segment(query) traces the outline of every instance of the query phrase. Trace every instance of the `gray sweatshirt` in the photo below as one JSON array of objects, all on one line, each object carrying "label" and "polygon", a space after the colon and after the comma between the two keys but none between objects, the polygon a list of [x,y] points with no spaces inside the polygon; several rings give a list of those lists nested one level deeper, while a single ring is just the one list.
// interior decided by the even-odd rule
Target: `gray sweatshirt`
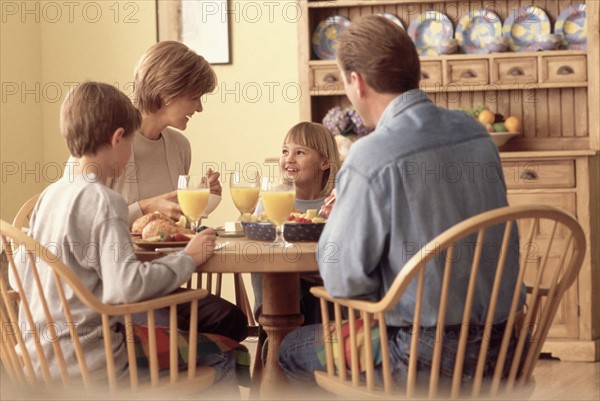
[{"label": "gray sweatshirt", "polygon": [[[190,256],[182,252],[170,255],[154,261],[142,263],[136,259],[129,231],[127,204],[121,196],[104,185],[93,175],[80,175],[72,177],[65,177],[50,186],[42,193],[31,218],[29,234],[43,246],[56,255],[74,272],[97,299],[106,304],[131,303],[171,293],[190,278],[195,269],[195,264]],[[75,324],[92,377],[104,377],[105,359],[103,341],[104,335],[111,335],[117,371],[125,371],[127,364],[126,348],[121,335],[114,330],[117,321],[113,319],[111,333],[102,333],[101,316],[80,302],[69,288],[64,288],[73,316],[73,322],[66,322],[50,269],[40,268],[41,280],[70,373],[74,375],[79,372],[73,346],[69,338],[69,324]],[[25,296],[30,300],[34,320],[43,334],[46,323],[41,305],[34,301],[38,296],[27,260],[22,254],[17,256],[17,265],[24,287]],[[59,375],[51,344],[42,336],[42,347],[50,357],[50,372]],[[30,354],[35,355],[34,337],[30,334],[25,336],[25,341]],[[24,311],[19,311],[19,322],[22,328],[26,323]],[[40,366],[35,368],[40,373]]]}]

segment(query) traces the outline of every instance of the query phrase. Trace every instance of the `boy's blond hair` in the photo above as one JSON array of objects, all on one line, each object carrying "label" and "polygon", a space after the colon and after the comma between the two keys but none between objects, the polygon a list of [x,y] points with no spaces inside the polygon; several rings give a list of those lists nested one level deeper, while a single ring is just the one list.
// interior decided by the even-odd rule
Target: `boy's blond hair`
[{"label": "boy's blond hair", "polygon": [[60,130],[65,139],[71,155],[75,157],[81,157],[85,155],[95,155],[101,147],[110,144],[114,132],[119,128],[123,128],[125,132],[125,137],[132,135],[138,130],[141,124],[141,114],[133,105],[130,99],[123,93],[116,88],[108,84],[98,82],[86,81],[73,88],[62,103],[60,118]]},{"label": "boy's blond hair", "polygon": [[283,144],[292,143],[307,147],[316,150],[329,161],[329,168],[324,171],[321,187],[321,196],[328,196],[336,185],[336,177],[340,167],[341,163],[336,141],[330,130],[321,124],[312,122],[301,122],[290,129],[284,139]]},{"label": "boy's blond hair", "polygon": [[174,41],[163,41],[154,45],[143,55],[134,71],[134,102],[140,111],[144,113],[154,113],[175,97],[187,96],[193,99],[198,98],[205,94],[213,91],[217,85],[217,79],[216,74],[208,62],[202,57],[182,43]]},{"label": "boy's blond hair", "polygon": [[379,93],[394,93],[399,94],[419,87],[420,75],[420,60],[414,44],[406,31],[390,20],[384,17],[373,15],[368,15],[355,20],[339,39],[337,55],[338,62],[348,81],[350,77],[350,73],[357,72],[361,74],[369,86]]}]

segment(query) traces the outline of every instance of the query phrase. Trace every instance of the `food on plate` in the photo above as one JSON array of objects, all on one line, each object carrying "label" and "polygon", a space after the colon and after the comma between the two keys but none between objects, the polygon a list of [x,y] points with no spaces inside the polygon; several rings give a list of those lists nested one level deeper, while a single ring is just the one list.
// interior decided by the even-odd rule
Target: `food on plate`
[{"label": "food on plate", "polygon": [[170,220],[167,216],[160,212],[156,211],[155,212],[149,213],[135,220],[132,225],[131,232],[133,234],[141,234],[144,227],[151,222],[155,220]]},{"label": "food on plate", "polygon": [[185,219],[182,224],[182,219],[178,222],[173,221],[165,215],[159,212],[154,212],[143,216],[136,220],[132,226],[132,234],[141,234],[142,239],[149,242],[156,242],[175,241],[179,242],[184,241],[189,241],[190,237],[187,235],[193,235],[193,231],[189,229],[185,228]]},{"label": "food on plate", "polygon": [[[327,221],[324,218],[317,216],[317,209],[308,209],[306,213],[302,213],[296,212],[291,213],[287,220],[286,224],[295,223],[323,223]],[[246,213],[242,215],[242,222],[270,222],[267,212],[261,212],[259,216],[251,215],[250,213]]]}]

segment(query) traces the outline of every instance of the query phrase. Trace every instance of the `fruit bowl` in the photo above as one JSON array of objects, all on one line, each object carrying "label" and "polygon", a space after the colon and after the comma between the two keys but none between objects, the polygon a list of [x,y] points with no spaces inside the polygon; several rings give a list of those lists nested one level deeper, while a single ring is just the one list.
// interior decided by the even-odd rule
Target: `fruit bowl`
[{"label": "fruit bowl", "polygon": [[[293,242],[313,242],[318,241],[326,223],[287,223],[283,225],[283,235],[285,240]],[[274,241],[276,234],[274,225],[268,222],[242,222],[241,224],[248,239],[262,241]]]},{"label": "fruit bowl", "polygon": [[492,139],[498,148],[502,146],[511,139],[515,137],[520,135],[520,133],[514,132],[491,132],[490,135]]},{"label": "fruit bowl", "polygon": [[301,241],[314,242],[318,241],[323,230],[325,226],[325,223],[288,223],[283,226],[283,234],[284,238],[288,241],[297,242]]},{"label": "fruit bowl", "polygon": [[242,222],[241,224],[245,233],[247,238],[252,240],[265,241],[274,241],[276,236],[276,232],[275,227],[272,223],[268,222]]}]

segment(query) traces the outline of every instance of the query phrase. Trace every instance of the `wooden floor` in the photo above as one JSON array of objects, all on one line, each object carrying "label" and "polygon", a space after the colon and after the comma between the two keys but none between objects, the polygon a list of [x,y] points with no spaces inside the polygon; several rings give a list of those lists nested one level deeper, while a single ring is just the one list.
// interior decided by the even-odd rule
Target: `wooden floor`
[{"label": "wooden floor", "polygon": [[552,359],[543,355],[536,365],[534,372],[535,384],[535,391],[529,399],[534,400],[600,400],[600,362],[593,363],[579,362],[562,362],[556,359]]},{"label": "wooden floor", "polygon": [[[529,396],[528,400],[563,400],[578,401],[582,400],[593,401],[600,401],[600,362],[593,363],[573,362],[564,362],[544,356],[537,364],[534,372],[535,386],[533,393]],[[81,393],[73,394],[64,391],[58,392],[48,392],[40,393],[29,388],[17,387],[11,384],[6,377],[0,374],[0,400],[82,400]],[[255,338],[250,338],[244,342],[253,356],[256,343]],[[249,399],[248,389],[240,387],[242,400]],[[87,397],[84,399],[95,400],[106,400],[106,394],[95,397]],[[329,400],[334,397],[323,398]]]}]

